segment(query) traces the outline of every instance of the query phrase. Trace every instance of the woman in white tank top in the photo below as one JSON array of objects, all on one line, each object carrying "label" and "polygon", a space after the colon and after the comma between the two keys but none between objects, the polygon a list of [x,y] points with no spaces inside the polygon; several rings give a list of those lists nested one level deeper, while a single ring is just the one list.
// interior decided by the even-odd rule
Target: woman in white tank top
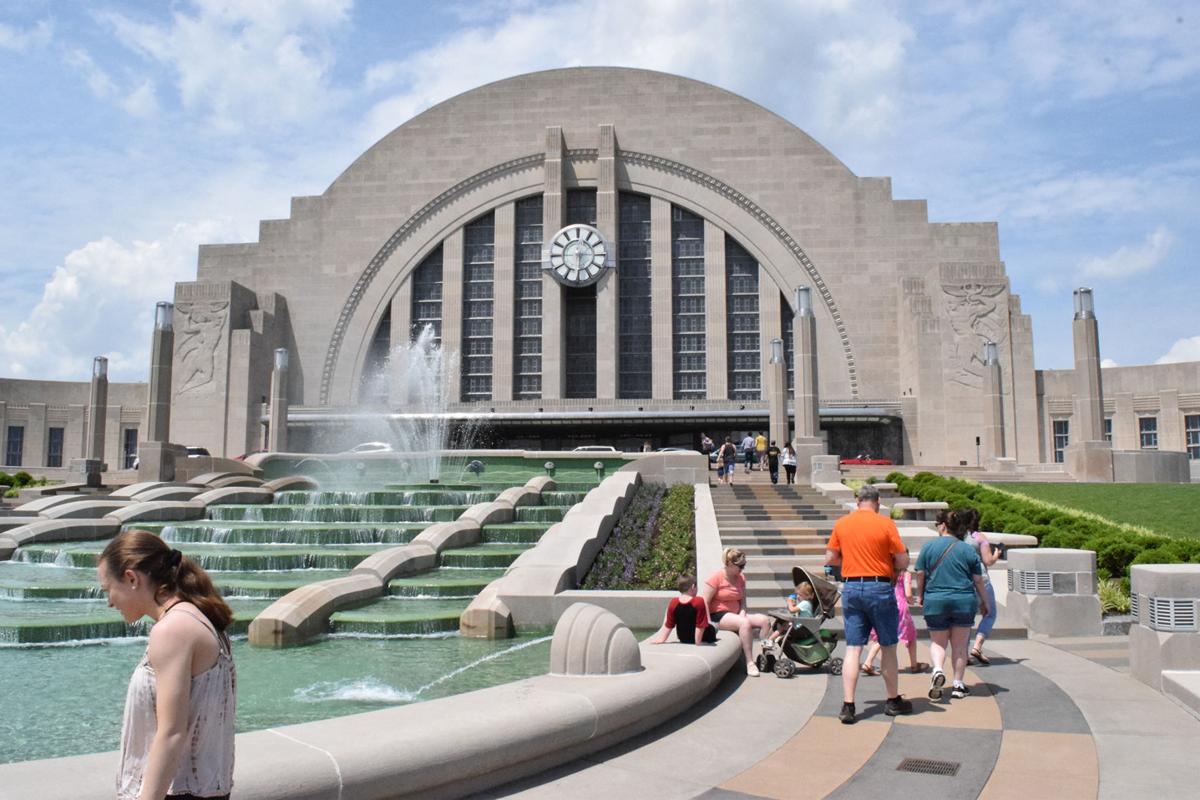
[{"label": "woman in white tank top", "polygon": [[233,616],[204,570],[149,532],[136,530],[120,533],[107,546],[99,558],[98,579],[110,602],[129,623],[146,616],[154,620],[147,649],[130,679],[123,720],[121,761],[117,779],[117,800],[160,800],[164,798],[228,798],[232,787],[236,693],[236,675],[226,630]]}]

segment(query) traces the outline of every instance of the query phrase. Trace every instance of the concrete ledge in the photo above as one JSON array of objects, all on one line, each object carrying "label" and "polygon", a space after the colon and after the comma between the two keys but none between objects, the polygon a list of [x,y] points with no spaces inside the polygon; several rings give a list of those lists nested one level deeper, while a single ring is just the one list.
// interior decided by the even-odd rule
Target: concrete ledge
[{"label": "concrete ledge", "polygon": [[949,510],[948,504],[941,501],[922,502],[918,501],[900,501],[892,504],[892,510],[901,512],[904,518],[930,521],[934,520],[937,511]]},{"label": "concrete ledge", "polygon": [[363,560],[349,574],[369,574],[374,576],[385,585],[396,577],[414,574],[437,566],[437,551],[426,543],[416,544],[411,543],[402,546],[378,552]]},{"label": "concrete ledge", "polygon": [[26,515],[41,515],[43,511],[58,506],[87,499],[92,499],[95,495],[89,495],[73,493],[62,494],[45,496],[19,505],[14,508],[15,513]]},{"label": "concrete ledge", "polygon": [[156,501],[185,501],[193,499],[204,491],[203,487],[162,485],[143,490],[134,495],[133,499],[139,502]]},{"label": "concrete ledge", "polygon": [[151,489],[163,487],[179,485],[172,482],[162,481],[142,481],[119,488],[110,493],[107,497],[119,499],[128,499],[133,497],[140,492]]},{"label": "concrete ledge", "polygon": [[[442,699],[315,722],[237,735],[236,797],[242,800],[313,800],[328,798],[456,798],[525,777],[603,749],[667,721],[708,695],[740,657],[740,648],[735,637],[722,632],[715,647],[672,644],[639,646],[643,670],[634,674],[599,676],[542,676]],[[117,753],[0,765],[0,784],[13,797],[35,797],[41,800],[111,800]]]},{"label": "concrete ledge", "polygon": [[16,542],[10,538],[6,537],[0,536],[0,561],[11,559],[12,556],[18,546]]},{"label": "concrete ledge", "polygon": [[38,543],[98,540],[113,537],[120,529],[120,524],[106,517],[82,519],[47,519],[7,531],[3,536],[19,546]]},{"label": "concrete ledge", "polygon": [[[698,580],[702,581],[709,575],[723,567],[722,555],[723,549],[711,493],[711,487],[705,482],[696,485],[694,497],[695,531]],[[635,625],[626,619],[627,624]]]},{"label": "concrete ledge", "polygon": [[385,585],[374,575],[362,573],[310,584],[291,592],[260,613],[250,624],[249,639],[255,645],[277,647],[302,642],[327,630],[329,617],[333,612],[381,596]]},{"label": "concrete ledge", "polygon": [[554,491],[557,485],[554,479],[545,475],[541,475],[530,479],[525,483],[525,488],[531,489],[540,493],[547,491]]},{"label": "concrete ledge", "polygon": [[853,501],[855,496],[854,492],[851,488],[840,482],[815,482],[812,487],[819,491],[832,501],[837,503],[841,503]]},{"label": "concrete ledge", "polygon": [[137,502],[132,505],[107,513],[104,518],[113,520],[122,525],[144,522],[197,520],[203,518],[205,513],[203,506],[186,500],[178,501],[157,501]]},{"label": "concrete ledge", "polygon": [[55,506],[42,512],[41,516],[48,519],[85,519],[102,517],[128,506],[134,501],[127,500],[80,500]]},{"label": "concrete ledge", "polygon": [[259,478],[248,475],[241,476],[227,476],[208,481],[206,485],[212,488],[243,487],[262,487],[263,481]]},{"label": "concrete ledge", "polygon": [[319,484],[313,479],[306,476],[288,476],[267,481],[260,487],[274,492],[289,491],[314,491],[319,489]]},{"label": "concrete ledge", "polygon": [[[212,482],[226,478],[251,477],[250,472],[251,468],[247,466],[246,472],[236,471],[212,471],[203,473],[195,476],[187,480],[187,484],[199,486],[207,486],[210,488],[221,488],[219,487],[212,487]],[[254,486],[260,485],[262,481],[258,481]]]},{"label": "concrete ledge", "polygon": [[1194,715],[1200,718],[1200,670],[1181,671],[1177,670],[1162,671],[1162,692],[1177,701]]},{"label": "concrete ledge", "polygon": [[491,524],[500,524],[512,522],[515,517],[512,504],[502,500],[490,501],[492,502],[478,503],[471,506],[458,517],[460,521],[472,522],[481,527]]},{"label": "concrete ledge", "polygon": [[221,488],[211,489],[195,496],[192,501],[206,506],[232,504],[267,504],[272,502],[275,493],[270,490],[259,487],[223,487]]},{"label": "concrete ledge", "polygon": [[0,517],[0,532],[6,531],[34,523],[42,520],[45,518],[34,515],[22,515],[20,516],[6,516]]},{"label": "concrete ledge", "polygon": [[413,543],[425,544],[433,548],[438,553],[446,549],[468,546],[479,543],[481,535],[481,526],[471,520],[461,518],[457,521],[448,523],[437,523],[424,530],[413,539]]},{"label": "concrete ledge", "polygon": [[538,505],[540,501],[540,491],[523,486],[521,487],[513,487],[505,490],[497,497],[497,501],[509,504],[514,509],[520,507]]}]

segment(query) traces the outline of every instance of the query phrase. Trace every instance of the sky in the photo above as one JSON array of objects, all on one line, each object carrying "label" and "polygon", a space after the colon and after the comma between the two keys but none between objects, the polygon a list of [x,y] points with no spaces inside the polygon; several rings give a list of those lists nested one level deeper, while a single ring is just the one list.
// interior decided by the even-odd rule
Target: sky
[{"label": "sky", "polygon": [[526,72],[564,66],[619,65],[676,73],[727,88],[773,110],[814,137],[859,176],[891,176],[894,197],[927,199],[931,222],[996,221],[1011,286],[1033,318],[1037,368],[1071,368],[1072,288],[1093,287],[1106,366],[1200,360],[1200,269],[1200,0],[1103,4],[1094,2],[859,2],[855,0],[620,0],[548,2],[352,0],[195,0],[65,3],[54,0],[0,0],[0,341],[0,377],[86,380],[94,355],[106,355],[115,380],[145,380],[154,303],[172,297],[174,282],[194,279],[198,244],[257,240],[258,220],[287,217],[291,197],[319,194],[372,143],[422,110],[477,85]]}]

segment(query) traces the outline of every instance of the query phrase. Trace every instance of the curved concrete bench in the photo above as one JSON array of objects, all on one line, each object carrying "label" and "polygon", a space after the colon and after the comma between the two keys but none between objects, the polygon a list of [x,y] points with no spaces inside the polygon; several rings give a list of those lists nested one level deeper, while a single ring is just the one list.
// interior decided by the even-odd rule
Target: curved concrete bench
[{"label": "curved concrete bench", "polygon": [[127,500],[81,500],[52,507],[41,514],[44,518],[53,519],[81,519],[102,517],[128,506],[134,501]]},{"label": "curved concrete bench", "polygon": [[287,476],[267,481],[260,487],[274,492],[289,491],[314,491],[319,489],[319,484],[312,478],[305,476]]},{"label": "curved concrete bench", "polygon": [[132,498],[139,502],[162,501],[184,501],[192,499],[204,491],[202,487],[179,485],[163,485],[142,490]]},{"label": "curved concrete bench", "polygon": [[261,487],[263,483],[261,479],[253,476],[245,475],[239,476],[231,476],[219,478],[210,481],[206,484],[211,488],[242,487]]},{"label": "curved concrete bench", "polygon": [[40,521],[45,518],[34,515],[23,515],[19,516],[8,516],[0,517],[0,533],[14,528],[20,527]]},{"label": "curved concrete bench", "polygon": [[[623,674],[546,675],[435,700],[320,721],[240,734],[236,738],[235,796],[243,800],[282,800],[294,798],[403,798],[458,797],[496,787],[604,749],[672,719],[707,696],[740,659],[740,647],[734,635],[722,631],[713,647],[677,644],[639,645],[640,671]],[[101,754],[0,765],[0,785],[14,797],[36,797],[40,800],[110,800],[118,753]]]},{"label": "curved concrete bench", "polygon": [[[249,625],[249,641],[256,646],[277,647],[300,643],[327,630],[331,613],[385,595],[388,583],[395,577],[414,574],[436,568],[441,550],[474,544],[479,541],[483,525],[512,521],[514,514],[512,505],[509,501],[498,500],[471,506],[454,522],[433,524],[407,544],[373,553],[356,566],[345,577],[333,579],[297,589],[268,606]],[[545,480],[534,479],[517,488],[540,493],[534,486],[546,486]]]},{"label": "curved concrete bench", "polygon": [[95,495],[75,494],[62,494],[43,497],[17,506],[14,510],[23,515],[42,515],[43,511],[54,507],[87,499],[93,499]]},{"label": "curved concrete bench", "polygon": [[[212,488],[211,484],[215,481],[226,478],[243,478],[252,476],[242,472],[222,471],[212,471],[195,476],[187,481],[188,485],[203,486],[208,486]],[[261,481],[252,485],[260,485]]]},{"label": "curved concrete bench", "polygon": [[120,525],[134,524],[139,522],[182,521],[203,519],[205,512],[205,506],[189,501],[164,501],[140,502],[108,513],[104,517],[115,521]]},{"label": "curved concrete bench", "polygon": [[108,538],[119,532],[120,526],[116,521],[105,517],[82,519],[46,519],[6,531],[3,536],[19,546],[38,543],[78,541],[87,541]]},{"label": "curved concrete bench", "polygon": [[224,487],[209,490],[197,495],[192,498],[192,502],[201,504],[205,506],[235,504],[264,504],[271,503],[274,497],[274,492],[260,487]]},{"label": "curved concrete bench", "polygon": [[159,481],[145,481],[128,485],[115,490],[108,495],[111,498],[131,498],[138,493],[145,490],[165,486],[171,485],[171,482]]}]

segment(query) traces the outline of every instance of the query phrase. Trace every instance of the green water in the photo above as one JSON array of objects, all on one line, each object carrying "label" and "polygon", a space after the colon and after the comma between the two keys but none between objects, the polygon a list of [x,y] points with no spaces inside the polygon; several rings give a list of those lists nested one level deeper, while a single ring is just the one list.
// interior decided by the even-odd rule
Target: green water
[{"label": "green water", "polygon": [[[303,647],[278,650],[255,648],[240,640],[233,643],[238,675],[238,728],[240,732],[328,718],[442,697],[545,673],[549,666],[549,641],[538,641],[545,636],[526,633],[515,639],[496,641],[464,638],[459,636],[401,639],[326,639]],[[132,639],[122,642],[80,647],[0,648],[0,689],[4,712],[0,717],[0,763],[112,750],[119,747],[121,716],[128,679],[143,651],[145,639]]]}]

